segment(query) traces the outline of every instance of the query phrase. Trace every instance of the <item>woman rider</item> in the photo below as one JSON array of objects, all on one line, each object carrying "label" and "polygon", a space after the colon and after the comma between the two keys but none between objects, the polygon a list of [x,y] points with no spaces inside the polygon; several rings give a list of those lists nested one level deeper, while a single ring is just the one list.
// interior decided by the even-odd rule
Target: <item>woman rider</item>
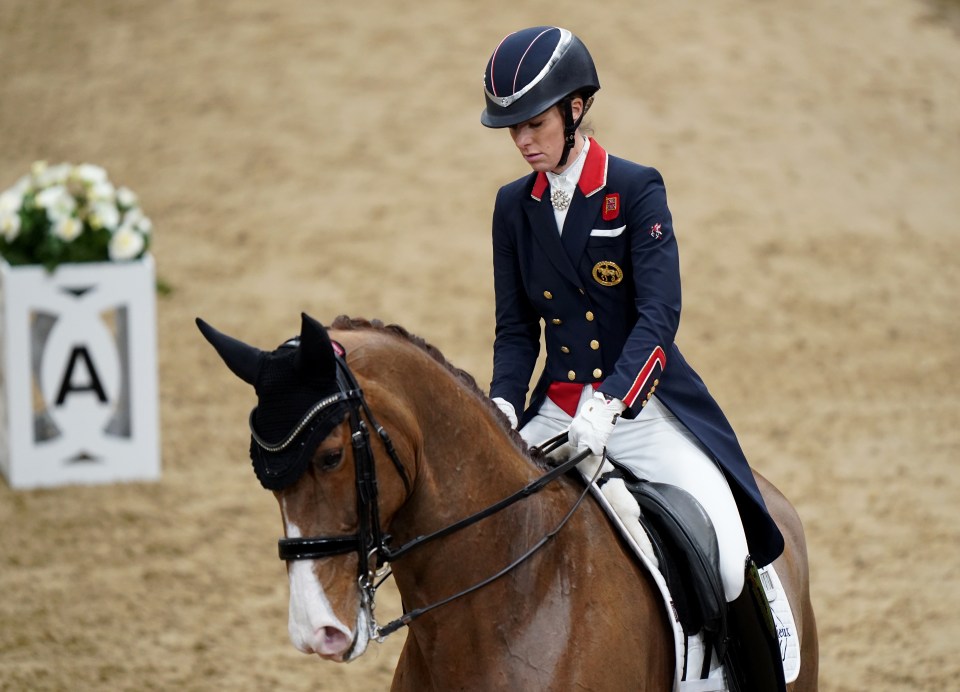
[{"label": "woman rider", "polygon": [[[584,135],[579,127],[600,86],[593,60],[581,40],[563,28],[540,26],[511,33],[502,40],[489,59],[484,78],[486,105],[480,121],[489,128],[506,128],[532,172],[498,190],[493,217],[496,332],[491,396],[530,445],[568,429],[572,446],[599,454],[605,449],[638,477],[681,487],[700,501],[717,532],[723,588],[728,603],[743,592],[748,555],[759,567],[770,563],[783,551],[783,538],[768,512],[733,429],[704,384],[673,343],[679,324],[681,297],[677,244],[662,177],[656,170],[608,154],[597,141]],[[527,408],[523,406],[540,347],[541,322],[545,326],[546,361]]]}]

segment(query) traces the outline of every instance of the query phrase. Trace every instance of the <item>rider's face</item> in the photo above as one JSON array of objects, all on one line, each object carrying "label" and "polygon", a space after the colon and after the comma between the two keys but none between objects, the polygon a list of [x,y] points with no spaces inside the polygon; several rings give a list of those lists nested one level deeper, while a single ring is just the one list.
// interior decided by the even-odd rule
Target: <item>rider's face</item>
[{"label": "rider's face", "polygon": [[[562,169],[557,167],[563,151],[564,141],[564,119],[560,106],[554,106],[536,116],[509,128],[511,136],[521,154],[534,171],[541,172],[551,171],[558,173],[575,160],[580,146],[579,138],[575,149],[568,158],[567,163]],[[582,110],[583,102],[580,98],[574,98],[572,105],[574,119],[578,118]]]}]

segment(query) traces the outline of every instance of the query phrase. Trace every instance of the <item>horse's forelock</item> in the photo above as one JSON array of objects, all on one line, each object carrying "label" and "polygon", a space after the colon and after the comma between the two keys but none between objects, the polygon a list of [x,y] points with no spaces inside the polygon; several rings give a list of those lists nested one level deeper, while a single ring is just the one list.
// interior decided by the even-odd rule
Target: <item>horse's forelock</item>
[{"label": "horse's forelock", "polygon": [[369,320],[362,318],[352,318],[346,315],[338,315],[331,324],[331,329],[346,331],[368,330],[392,335],[419,348],[451,373],[489,409],[494,412],[496,419],[511,438],[517,447],[540,466],[546,464],[543,456],[538,453],[532,453],[530,448],[517,431],[513,428],[505,415],[481,389],[472,375],[450,363],[444,356],[440,350],[422,338],[411,333],[402,326],[395,324],[386,324],[379,320]]}]

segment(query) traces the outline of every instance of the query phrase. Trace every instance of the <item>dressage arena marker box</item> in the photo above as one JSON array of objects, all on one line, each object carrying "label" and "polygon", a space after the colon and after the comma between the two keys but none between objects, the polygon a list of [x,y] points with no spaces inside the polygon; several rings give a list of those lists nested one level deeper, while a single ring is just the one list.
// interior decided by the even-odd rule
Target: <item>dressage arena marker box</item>
[{"label": "dressage arena marker box", "polygon": [[14,489],[157,479],[160,474],[155,278],[153,258],[149,255],[131,262],[63,264],[50,273],[40,266],[13,266],[0,261],[0,470]]}]

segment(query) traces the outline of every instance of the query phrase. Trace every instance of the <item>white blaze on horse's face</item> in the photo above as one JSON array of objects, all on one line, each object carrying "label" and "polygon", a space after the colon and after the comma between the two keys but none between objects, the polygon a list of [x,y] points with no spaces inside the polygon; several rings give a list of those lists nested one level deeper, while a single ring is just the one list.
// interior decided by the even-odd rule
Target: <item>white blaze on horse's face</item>
[{"label": "white blaze on horse's face", "polygon": [[[344,624],[335,614],[322,585],[315,572],[316,560],[296,560],[288,563],[288,571],[290,590],[288,629],[291,641],[296,648],[304,653],[315,653],[323,658],[341,662],[353,660],[363,654],[369,642],[369,623],[366,609],[358,608],[357,617],[352,629]],[[282,508],[287,536],[292,538],[303,537],[299,527],[288,520],[285,506],[282,502]]]}]

